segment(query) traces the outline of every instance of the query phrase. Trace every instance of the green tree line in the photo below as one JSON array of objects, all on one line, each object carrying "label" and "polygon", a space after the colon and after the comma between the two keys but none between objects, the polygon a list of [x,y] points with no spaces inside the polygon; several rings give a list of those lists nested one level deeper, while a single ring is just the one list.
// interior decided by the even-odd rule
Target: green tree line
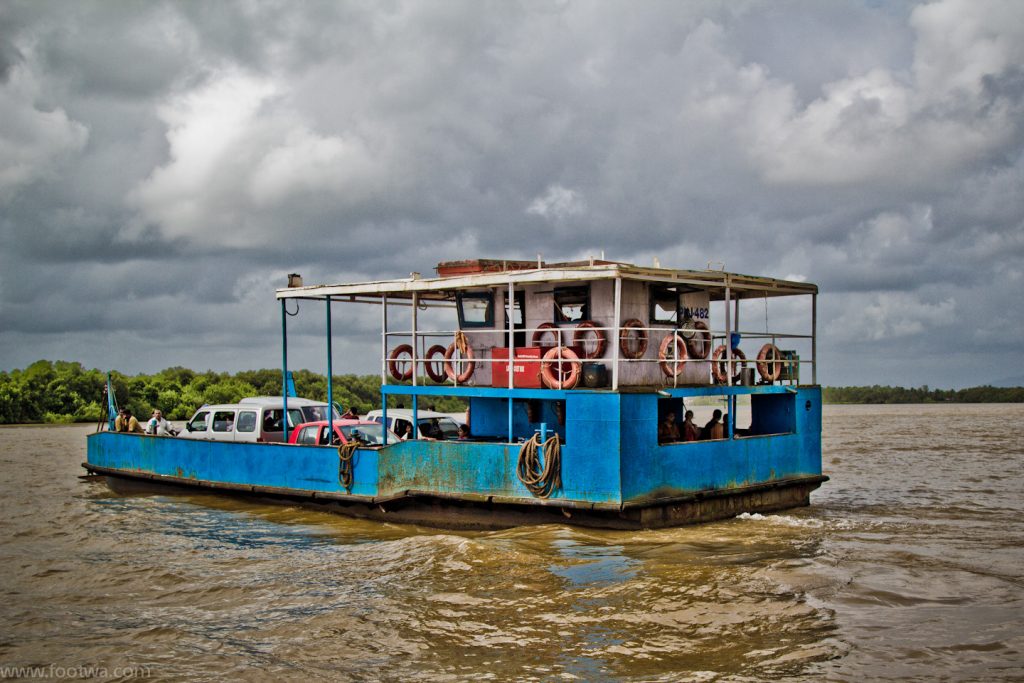
[{"label": "green tree line", "polygon": [[[76,362],[40,360],[24,369],[0,373],[0,424],[95,422],[105,417],[105,373],[95,369],[88,370]],[[151,375],[142,374],[131,376],[112,371],[112,382],[118,406],[130,408],[137,416],[147,416],[153,408],[160,408],[170,420],[186,420],[203,404],[234,403],[246,396],[281,395],[281,375],[279,370],[268,369],[245,371],[236,373],[198,372],[183,367],[172,367]],[[866,387],[824,387],[822,399],[827,403],[929,403],[933,402],[992,403],[1024,402],[1024,387],[1002,388],[986,386],[955,390],[877,386]],[[345,408],[351,407],[362,414],[380,405],[380,379],[378,375],[335,375],[333,382],[333,399]],[[326,376],[306,370],[293,371],[297,395],[326,402],[327,386]],[[454,397],[433,397],[420,406],[444,412],[465,411],[465,401]],[[389,406],[395,407],[408,398],[390,397]]]},{"label": "green tree line", "polygon": [[[96,422],[106,417],[105,394],[106,374],[96,369],[87,370],[77,362],[39,360],[23,370],[0,372],[0,424]],[[151,375],[143,374],[131,376],[114,371],[110,374],[118,406],[130,408],[136,416],[148,416],[153,408],[160,408],[169,420],[184,420],[190,418],[196,409],[205,404],[233,403],[247,396],[281,395],[281,370],[263,369],[235,373],[199,372],[180,367],[172,367]],[[345,409],[352,408],[361,414],[380,406],[380,376],[347,374],[333,376],[333,400]],[[327,384],[326,376],[306,370],[292,371],[297,395],[326,402]],[[432,397],[419,406],[443,412],[459,412],[465,410],[465,401],[454,397]],[[395,407],[409,398],[390,397],[388,406]]]},{"label": "green tree line", "polygon": [[1024,402],[1024,387],[1004,387],[982,386],[956,390],[930,389],[927,385],[917,388],[910,388],[873,385],[875,386],[831,387],[824,387],[822,391],[824,403],[847,404],[893,404],[949,402],[964,403],[1015,403]]}]

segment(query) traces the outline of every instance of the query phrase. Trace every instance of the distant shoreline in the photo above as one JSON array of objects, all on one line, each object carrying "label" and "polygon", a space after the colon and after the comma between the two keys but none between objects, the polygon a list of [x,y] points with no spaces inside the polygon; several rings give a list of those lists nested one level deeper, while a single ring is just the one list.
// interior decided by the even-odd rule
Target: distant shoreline
[{"label": "distant shoreline", "polygon": [[[78,362],[40,360],[24,369],[0,373],[0,424],[63,424],[97,422],[106,414],[104,392],[107,374],[96,369],[86,369]],[[160,408],[169,420],[188,420],[202,404],[233,403],[246,396],[281,395],[281,370],[265,369],[234,373],[200,372],[175,366],[150,375],[129,376],[115,371],[111,372],[118,406],[130,408],[135,416],[148,418],[153,408]],[[895,387],[874,385],[855,387],[822,387],[823,403],[830,404],[1024,403],[1024,387],[1002,387],[984,386],[955,390]],[[380,404],[380,375],[335,375],[332,398],[346,409],[351,408],[362,414]],[[325,401],[327,396],[326,376],[307,370],[296,370],[293,374],[298,395]],[[466,408],[465,401],[455,397],[435,397],[428,406],[440,412],[463,412]]]}]

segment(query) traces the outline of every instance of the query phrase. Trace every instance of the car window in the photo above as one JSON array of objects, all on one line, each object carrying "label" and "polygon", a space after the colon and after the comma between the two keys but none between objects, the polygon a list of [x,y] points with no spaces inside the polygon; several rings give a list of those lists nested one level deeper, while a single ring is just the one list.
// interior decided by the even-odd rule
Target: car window
[{"label": "car window", "polygon": [[217,411],[213,413],[212,424],[212,431],[217,432],[232,432],[234,428],[235,411]]},{"label": "car window", "polygon": [[300,431],[297,439],[297,443],[302,444],[315,444],[318,427],[314,425],[305,427]]},{"label": "car window", "polygon": [[236,431],[241,432],[254,432],[256,428],[256,411],[243,411],[238,414],[236,427]]},{"label": "car window", "polygon": [[[263,431],[278,432],[282,431],[281,422],[283,413],[282,409],[265,410],[263,422]],[[289,416],[288,425],[289,430],[304,422],[301,410],[289,408],[288,413]]]},{"label": "car window", "polygon": [[[364,445],[383,445],[383,427],[379,424],[368,424],[348,425],[339,427],[347,442],[355,440]],[[393,443],[396,439],[395,434],[390,434],[389,438]]]},{"label": "car window", "polygon": [[205,411],[198,413],[192,418],[189,424],[189,431],[196,432],[205,432],[207,429],[207,421],[209,413]]},{"label": "car window", "polygon": [[444,417],[420,418],[419,423],[420,432],[423,436],[434,439],[454,439],[458,438],[458,424],[450,418]]}]

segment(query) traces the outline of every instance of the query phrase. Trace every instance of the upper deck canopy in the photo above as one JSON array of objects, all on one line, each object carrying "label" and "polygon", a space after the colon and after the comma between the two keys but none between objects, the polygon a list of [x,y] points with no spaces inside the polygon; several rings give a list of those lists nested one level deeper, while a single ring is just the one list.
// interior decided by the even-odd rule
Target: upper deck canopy
[{"label": "upper deck canopy", "polygon": [[442,277],[422,278],[416,274],[408,278],[347,284],[315,285],[277,289],[277,299],[322,299],[328,297],[359,299],[376,299],[386,295],[390,299],[411,298],[416,292],[420,301],[451,299],[453,291],[508,286],[510,281],[515,285],[580,281],[613,280],[617,279],[654,282],[667,285],[684,286],[708,292],[712,300],[725,300],[727,287],[733,299],[817,294],[817,286],[810,283],[747,275],[714,270],[684,270],[639,266],[625,263],[604,261],[589,261],[558,263],[542,263],[522,261],[478,260],[441,263],[437,268]]}]

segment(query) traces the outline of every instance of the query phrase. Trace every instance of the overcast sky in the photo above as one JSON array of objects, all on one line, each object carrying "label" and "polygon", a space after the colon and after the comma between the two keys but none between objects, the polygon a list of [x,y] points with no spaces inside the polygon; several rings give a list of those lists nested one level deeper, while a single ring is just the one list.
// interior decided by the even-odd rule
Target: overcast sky
[{"label": "overcast sky", "polygon": [[[603,252],[611,259],[689,269],[721,261],[729,271],[811,280],[819,285],[819,380],[825,384],[978,385],[1024,374],[1024,3],[1018,0],[622,2],[63,2],[3,0],[0,11],[0,370],[19,368],[41,358],[82,361],[87,367],[149,373],[173,365],[229,371],[280,366],[280,309],[272,294],[290,272],[302,273],[307,284],[432,274],[437,261],[476,257],[565,259]],[[370,373],[374,326],[336,310],[335,370]],[[291,340],[293,366],[323,371],[323,311],[306,306]]]}]

